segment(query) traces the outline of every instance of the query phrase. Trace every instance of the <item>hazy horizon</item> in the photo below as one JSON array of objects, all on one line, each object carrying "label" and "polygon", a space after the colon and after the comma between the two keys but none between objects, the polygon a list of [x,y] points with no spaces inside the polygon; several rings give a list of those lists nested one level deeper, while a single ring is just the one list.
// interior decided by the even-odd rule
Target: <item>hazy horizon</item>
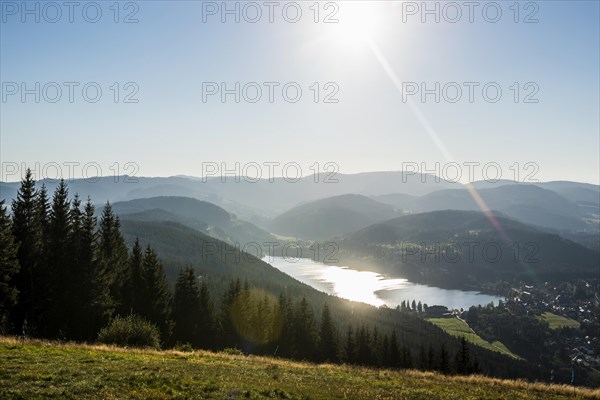
[{"label": "hazy horizon", "polygon": [[[153,2],[123,3],[118,11],[103,2],[96,22],[95,7],[75,8],[71,21],[66,7],[56,22],[56,9],[31,2],[29,9],[39,8],[37,16],[22,9],[20,3],[4,2],[0,37],[2,82],[0,157],[3,163],[99,163],[105,176],[110,165],[136,163],[138,176],[202,175],[199,159],[228,165],[273,162],[301,164],[305,176],[312,165],[334,162],[343,173],[402,169],[402,162],[426,163],[429,169],[436,163],[464,162],[497,163],[503,167],[503,179],[511,179],[510,167],[519,162],[521,175],[528,173],[523,166],[535,162],[540,181],[565,180],[600,183],[599,54],[598,1],[519,3],[518,11],[503,2],[497,19],[495,7],[478,6],[469,18],[469,9],[454,10],[434,1],[429,8],[439,8],[437,16],[420,9],[420,2],[320,2],[318,14],[311,2],[282,2],[268,21],[268,9],[259,10],[262,18],[254,22],[256,11],[239,2],[237,16],[220,9],[220,2]],[[302,17],[295,21],[293,6],[283,18],[284,5],[298,4]]]},{"label": "hazy horizon", "polygon": [[[40,178],[36,175],[36,171],[32,168],[33,177],[37,181],[42,181],[57,182],[63,179],[67,182],[77,180],[89,180],[122,177],[130,177],[150,179],[155,178],[182,178],[201,181],[206,180],[221,180],[225,183],[240,183],[235,181],[237,179],[241,182],[254,183],[255,176],[245,175],[226,175],[206,176],[204,179],[202,175],[195,176],[187,174],[165,175],[141,175],[137,174],[133,175],[124,174],[114,175],[109,174],[103,175],[78,175],[72,176],[66,175],[61,178],[49,174]],[[507,178],[495,179],[482,179],[466,180],[457,181],[452,179],[446,180],[447,182],[465,185],[469,183],[486,182],[492,185],[509,183],[520,184],[536,184],[560,182],[568,182],[600,186],[600,182],[587,182],[579,180],[567,180],[563,179],[551,180],[525,181],[516,181]],[[406,179],[422,173],[419,172],[397,170],[376,170],[372,171],[366,171],[350,172],[346,173],[341,170],[331,177],[367,174],[388,173],[406,173]],[[296,182],[296,180],[309,178],[318,174],[311,173],[302,176],[298,178],[285,175],[273,175],[272,178],[292,184]],[[445,180],[441,176],[431,172],[425,172],[421,175],[427,175],[426,182],[435,182]],[[10,180],[0,180],[1,183],[19,183],[24,176],[25,170],[17,179],[15,174],[10,174],[14,178]],[[271,179],[267,175],[260,178],[261,181],[268,181]],[[319,176],[326,175],[326,172],[321,172]]]}]

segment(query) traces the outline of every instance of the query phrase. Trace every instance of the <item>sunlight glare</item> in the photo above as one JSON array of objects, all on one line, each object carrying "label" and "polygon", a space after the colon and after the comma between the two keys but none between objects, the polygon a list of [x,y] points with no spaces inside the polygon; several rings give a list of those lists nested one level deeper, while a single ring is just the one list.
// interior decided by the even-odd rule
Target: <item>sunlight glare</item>
[{"label": "sunlight glare", "polygon": [[335,41],[342,45],[352,47],[361,46],[374,39],[380,28],[383,21],[380,5],[376,3],[362,2],[345,2],[340,5],[339,21],[334,28],[334,35]]}]

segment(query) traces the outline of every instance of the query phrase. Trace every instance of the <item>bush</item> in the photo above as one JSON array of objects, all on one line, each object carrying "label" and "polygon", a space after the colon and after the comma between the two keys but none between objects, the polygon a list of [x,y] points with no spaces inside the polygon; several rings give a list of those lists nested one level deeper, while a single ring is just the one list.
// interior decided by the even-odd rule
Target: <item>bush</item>
[{"label": "bush", "polygon": [[245,354],[240,350],[241,349],[228,347],[222,350],[223,353],[231,355],[239,355],[241,356]]},{"label": "bush", "polygon": [[194,349],[193,348],[190,343],[183,343],[177,342],[175,345],[174,349],[179,351],[186,352],[193,352]]},{"label": "bush", "polygon": [[112,344],[120,346],[135,347],[143,347],[160,348],[160,334],[158,328],[154,325],[140,317],[136,315],[131,315],[126,317],[117,317],[107,326],[100,331],[98,337],[99,342],[107,344]]}]

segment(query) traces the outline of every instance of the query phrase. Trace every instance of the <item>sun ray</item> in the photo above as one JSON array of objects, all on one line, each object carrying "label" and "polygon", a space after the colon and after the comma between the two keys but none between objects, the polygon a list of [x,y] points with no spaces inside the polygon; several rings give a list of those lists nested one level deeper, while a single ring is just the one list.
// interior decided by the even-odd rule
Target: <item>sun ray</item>
[{"label": "sun ray", "polygon": [[[447,162],[455,162],[452,156],[440,137],[416,104],[409,96],[406,102],[413,113]],[[509,237],[484,200],[470,182],[465,185],[471,196],[481,210],[506,242],[510,243]],[[368,40],[368,44],[375,57],[390,79],[397,90],[402,94],[402,83],[385,57],[381,52],[373,40]]]}]

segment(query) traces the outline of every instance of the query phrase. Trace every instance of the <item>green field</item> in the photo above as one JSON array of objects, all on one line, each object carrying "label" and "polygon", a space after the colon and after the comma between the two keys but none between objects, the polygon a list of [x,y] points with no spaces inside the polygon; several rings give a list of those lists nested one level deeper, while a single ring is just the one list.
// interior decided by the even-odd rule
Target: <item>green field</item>
[{"label": "green field", "polygon": [[578,328],[580,327],[580,323],[574,320],[554,314],[549,312],[544,312],[540,317],[548,323],[550,329],[557,329],[565,327]]},{"label": "green field", "polygon": [[457,399],[464,400],[487,399],[533,399],[546,400],[569,399],[600,399],[600,391],[555,385],[529,384],[524,382],[493,379],[478,376],[452,377],[409,370],[400,371],[380,370],[346,366],[318,365],[260,357],[231,355],[201,351],[189,352],[121,349],[114,347],[56,343],[37,341],[22,341],[0,337],[0,399],[37,399],[41,398],[76,399],[308,399]]},{"label": "green field", "polygon": [[466,322],[457,318],[432,318],[427,320],[435,324],[451,335],[459,337],[464,337],[467,341],[484,348],[492,351],[499,352],[514,358],[519,359],[521,358],[517,354],[513,353],[502,343],[498,341],[491,343],[486,341],[472,331]]}]

